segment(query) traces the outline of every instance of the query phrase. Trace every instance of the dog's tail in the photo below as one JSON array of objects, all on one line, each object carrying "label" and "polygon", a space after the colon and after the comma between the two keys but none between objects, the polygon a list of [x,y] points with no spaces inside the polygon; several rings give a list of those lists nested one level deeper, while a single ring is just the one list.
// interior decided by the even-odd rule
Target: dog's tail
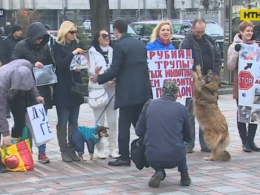
[{"label": "dog's tail", "polygon": [[230,136],[228,131],[225,133],[223,133],[219,134],[218,140],[218,144],[216,154],[216,159],[218,160],[225,161],[229,161],[231,158],[230,152],[226,151],[226,147],[229,145],[230,141]]}]

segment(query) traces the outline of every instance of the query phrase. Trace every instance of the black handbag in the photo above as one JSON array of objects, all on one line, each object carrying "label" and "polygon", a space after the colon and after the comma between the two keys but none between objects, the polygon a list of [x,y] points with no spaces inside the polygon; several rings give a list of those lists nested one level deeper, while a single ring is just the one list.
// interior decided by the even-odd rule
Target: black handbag
[{"label": "black handbag", "polygon": [[[131,156],[131,160],[133,161],[136,166],[137,169],[141,170],[145,167],[148,168],[149,166],[148,162],[147,162],[145,154],[145,150],[144,139],[145,134],[144,132],[144,136],[138,138],[132,141],[131,146],[130,152]],[[143,108],[143,111],[145,114],[146,115],[148,105],[149,105],[152,100],[153,99],[149,99],[145,104]],[[146,124],[146,120],[145,118],[145,122]]]},{"label": "black handbag", "polygon": [[71,72],[71,76],[73,84],[71,88],[71,91],[72,95],[75,95],[84,97],[89,95],[88,86],[87,86],[84,84],[75,82],[73,76]]}]

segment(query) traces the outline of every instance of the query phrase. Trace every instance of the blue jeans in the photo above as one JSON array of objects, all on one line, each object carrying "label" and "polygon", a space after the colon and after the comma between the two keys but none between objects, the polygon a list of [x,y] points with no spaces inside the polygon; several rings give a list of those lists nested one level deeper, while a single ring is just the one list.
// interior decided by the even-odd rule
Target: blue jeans
[{"label": "blue jeans", "polygon": [[68,125],[66,124],[73,125],[78,125],[78,119],[80,106],[76,106],[74,107],[67,107],[69,108],[63,107],[56,107],[57,114],[58,118],[58,126],[66,127]]},{"label": "blue jeans", "polygon": [[[193,113],[193,102],[192,98],[186,98],[185,105],[187,108],[189,112],[190,125],[191,129],[190,128],[191,133],[192,141],[188,143],[186,143],[186,145],[191,147],[194,148],[195,144],[195,136],[196,138],[195,131],[195,117]],[[204,132],[199,125],[199,142],[202,150],[203,149],[208,149],[208,147],[205,141],[204,136]]]},{"label": "blue jeans", "polygon": [[148,162],[148,163],[155,171],[159,170],[170,169],[174,168],[178,166],[178,171],[180,172],[187,171],[188,169],[186,159],[186,155],[182,160],[176,163],[162,162]]}]

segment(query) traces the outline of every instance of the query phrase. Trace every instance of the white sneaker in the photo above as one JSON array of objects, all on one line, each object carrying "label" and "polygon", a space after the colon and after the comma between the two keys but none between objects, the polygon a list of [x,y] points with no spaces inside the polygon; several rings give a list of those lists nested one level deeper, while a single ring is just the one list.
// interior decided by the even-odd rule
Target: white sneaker
[{"label": "white sneaker", "polygon": [[117,150],[113,148],[114,149],[110,149],[110,154],[108,155],[112,158],[114,158],[114,159],[119,157],[120,156]]}]

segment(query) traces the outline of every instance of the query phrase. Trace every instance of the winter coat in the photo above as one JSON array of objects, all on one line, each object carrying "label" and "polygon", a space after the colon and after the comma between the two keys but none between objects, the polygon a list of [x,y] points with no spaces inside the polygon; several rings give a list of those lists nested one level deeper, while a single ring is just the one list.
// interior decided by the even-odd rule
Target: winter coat
[{"label": "winter coat", "polygon": [[[31,62],[32,66],[34,66],[37,61],[41,62],[43,65],[47,65],[54,64],[53,58],[51,54],[50,49],[48,45],[49,37],[50,36],[42,23],[38,22],[32,24],[29,28],[28,33],[28,38],[25,39],[17,43],[12,54],[12,58],[13,60],[18,59],[25,59]],[[45,100],[45,104],[44,105],[45,109],[51,109],[52,107],[52,102],[51,85],[45,85],[47,86],[42,86],[38,87],[39,93],[40,91],[41,96],[43,96]],[[43,38],[42,42],[38,45],[33,43],[40,37],[44,37]]]},{"label": "winter coat", "polygon": [[29,61],[25,60],[15,60],[11,62],[0,68],[0,123],[0,132],[3,136],[7,136],[10,135],[8,122],[6,118],[6,108],[9,100],[13,98],[12,90],[32,91],[31,92],[35,98],[39,96],[40,95],[38,90],[35,85],[35,82],[33,76],[31,63]]},{"label": "winter coat", "polygon": [[[228,58],[227,60],[227,64],[228,68],[234,72],[233,90],[233,97],[234,99],[238,99],[238,64],[239,52],[235,50],[235,45],[239,43],[243,43],[243,41],[240,35],[238,34],[237,33],[234,37],[233,43],[229,46],[227,54]],[[253,40],[250,44],[250,45],[254,45],[258,47],[259,47],[257,43]]]},{"label": "winter coat", "polygon": [[161,38],[157,38],[157,40],[153,42],[148,43],[146,47],[147,49],[147,51],[162,50],[175,50],[176,48],[170,43],[168,46],[164,45],[160,39]]},{"label": "winter coat", "polygon": [[56,42],[53,45],[53,46],[52,50],[56,65],[56,73],[58,81],[54,86],[53,99],[54,105],[65,108],[69,108],[73,107],[78,106],[84,102],[84,99],[80,96],[71,94],[71,89],[73,85],[74,85],[73,80],[77,83],[82,83],[82,79],[81,74],[80,72],[71,71],[70,68],[70,64],[74,56],[72,53],[72,51],[79,47],[77,41],[74,41],[70,44],[66,45],[62,45]]},{"label": "winter coat", "polygon": [[0,59],[3,65],[4,65],[12,61],[12,54],[17,43],[23,39],[21,38],[15,39],[13,35],[11,33],[8,37],[3,40],[0,46]]},{"label": "winter coat", "polygon": [[102,84],[104,85],[100,85],[97,83],[93,83],[91,80],[91,76],[95,75],[95,69],[98,67],[102,67],[100,71],[100,74],[102,74],[107,71],[110,67],[112,63],[113,53],[113,49],[110,47],[109,46],[108,53],[109,64],[107,64],[105,59],[103,55],[99,52],[92,46],[89,50],[89,54],[90,68],[88,69],[89,77],[89,91],[93,91],[93,90],[106,88],[108,87],[108,83]]}]

